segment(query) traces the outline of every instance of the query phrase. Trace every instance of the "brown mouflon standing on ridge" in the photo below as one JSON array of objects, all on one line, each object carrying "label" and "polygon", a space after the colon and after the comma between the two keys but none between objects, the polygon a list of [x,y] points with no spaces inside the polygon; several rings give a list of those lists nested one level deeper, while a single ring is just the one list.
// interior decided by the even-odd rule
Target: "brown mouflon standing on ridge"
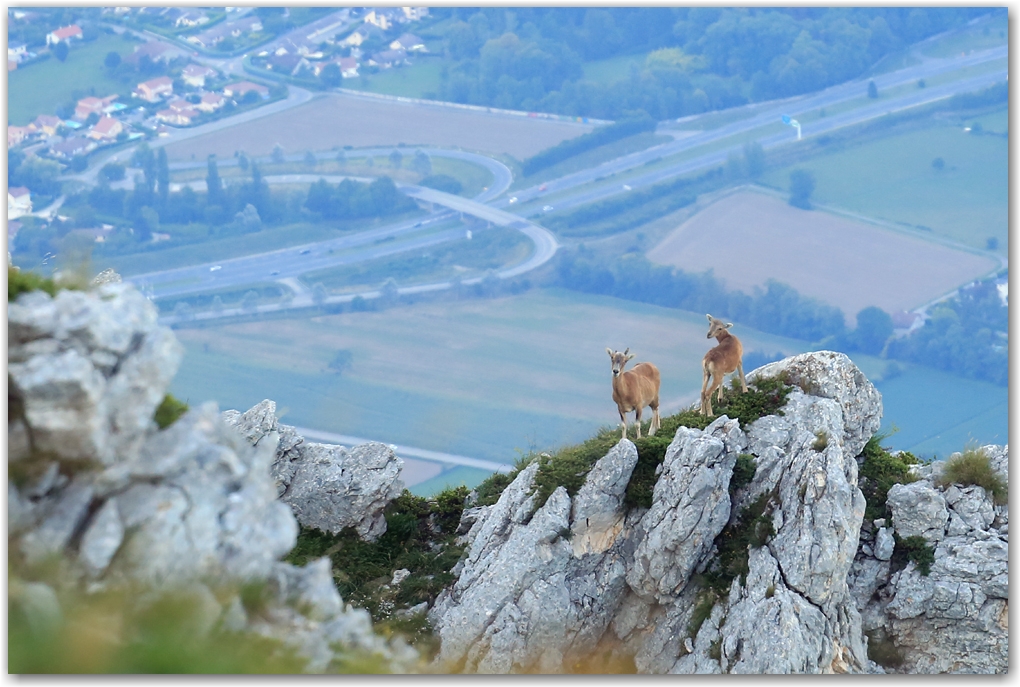
[{"label": "brown mouflon standing on ridge", "polygon": [[[738,370],[742,390],[745,394],[748,390],[742,366],[742,345],[738,338],[728,331],[733,325],[707,315],[710,326],[706,338],[717,338],[718,344],[706,353],[703,359],[703,380],[700,409],[702,414],[712,415],[711,395],[718,389],[718,399],[721,403],[723,390],[721,385],[724,375]],[[709,387],[710,376],[713,379]]]},{"label": "brown mouflon standing on ridge", "polygon": [[607,347],[606,350],[611,359],[613,375],[613,399],[617,405],[622,424],[622,438],[626,438],[627,428],[626,412],[636,411],[637,438],[641,438],[641,418],[643,406],[651,406],[653,413],[648,435],[653,436],[660,425],[659,402],[660,372],[654,364],[645,362],[637,364],[632,370],[624,372],[624,365],[636,356],[629,353],[629,347],[624,352],[614,351]]}]

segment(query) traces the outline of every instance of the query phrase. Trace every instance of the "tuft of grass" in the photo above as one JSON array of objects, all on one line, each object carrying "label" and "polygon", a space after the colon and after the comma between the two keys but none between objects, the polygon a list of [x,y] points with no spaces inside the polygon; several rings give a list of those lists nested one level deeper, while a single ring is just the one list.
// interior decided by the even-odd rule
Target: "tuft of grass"
[{"label": "tuft of grass", "polygon": [[8,266],[8,301],[13,302],[23,293],[38,290],[43,290],[51,296],[55,295],[60,288],[54,280],[35,273],[21,270],[15,267]]},{"label": "tuft of grass", "polygon": [[718,596],[715,590],[711,588],[706,588],[699,596],[687,628],[688,636],[693,639],[696,637],[703,623],[709,618],[717,600]]},{"label": "tuft of grass", "polygon": [[910,466],[921,462],[910,452],[901,452],[894,456],[879,444],[888,434],[875,434],[866,444],[861,454],[863,461],[859,470],[859,485],[866,500],[865,518],[869,520],[890,517],[886,502],[889,489],[896,483],[906,484],[918,480],[910,471]]},{"label": "tuft of grass", "polygon": [[815,441],[811,444],[814,451],[821,452],[827,448],[829,441],[828,434],[823,429],[815,433]]},{"label": "tuft of grass", "polygon": [[736,462],[730,482],[729,489],[731,496],[740,488],[750,483],[753,479],[757,470],[757,465],[754,454],[739,454]]},{"label": "tuft of grass", "polygon": [[775,532],[768,506],[775,495],[775,491],[764,493],[743,508],[738,518],[718,535],[715,541],[717,555],[703,575],[707,584],[719,597],[727,594],[732,581],[737,578],[743,580],[749,571],[748,565],[750,548],[758,548],[765,545]]},{"label": "tuft of grass", "polygon": [[[429,659],[439,648],[427,621],[399,615],[395,612],[426,602],[432,605],[441,590],[456,580],[451,571],[463,553],[463,548],[453,543],[468,491],[462,486],[446,490],[430,499],[417,496],[406,490],[388,506],[385,512],[387,531],[375,542],[363,542],[351,527],[336,535],[302,527],[296,545],[285,560],[296,565],[303,565],[313,559],[327,555],[331,560],[334,579],[343,600],[368,610],[383,633],[401,633]],[[390,585],[393,571],[406,568],[411,574],[394,588]]]},{"label": "tuft of grass", "polygon": [[709,657],[717,661],[721,661],[721,649],[722,639],[720,638],[711,643],[708,653]]},{"label": "tuft of grass", "polygon": [[1008,501],[1008,490],[1005,483],[992,467],[989,458],[981,449],[974,447],[968,447],[965,451],[947,461],[940,478],[939,485],[945,487],[953,484],[981,486],[991,495],[995,504],[1004,506]]},{"label": "tuft of grass", "polygon": [[120,590],[87,594],[63,592],[60,599],[62,617],[44,629],[30,621],[19,604],[12,604],[9,620],[8,658],[10,672],[18,674],[170,674],[192,673],[205,674],[288,674],[301,672],[305,663],[295,652],[278,641],[247,632],[227,632],[213,627],[207,634],[200,631],[204,614],[201,601],[194,596],[179,592],[166,592],[144,604],[139,604],[139,590]]},{"label": "tuft of grass", "polygon": [[769,586],[766,590],[765,594],[765,598],[773,598],[775,594],[775,585],[769,585]]},{"label": "tuft of grass", "polygon": [[165,429],[171,425],[189,409],[189,405],[181,401],[168,393],[157,408],[154,414],[154,419],[160,429]]},{"label": "tuft of grass", "polygon": [[[633,439],[638,453],[638,459],[626,491],[624,505],[629,508],[651,506],[654,486],[657,480],[655,473],[680,426],[703,429],[722,413],[739,420],[741,427],[769,414],[782,414],[781,410],[792,387],[780,378],[765,378],[752,381],[746,394],[728,390],[724,395],[723,401],[717,404],[718,416],[706,417],[695,409],[687,409],[661,419],[660,429],[655,436]],[[593,437],[580,444],[565,447],[552,454],[528,454],[515,471],[509,474],[494,474],[477,487],[478,505],[491,505],[497,501],[501,493],[523,467],[537,460],[540,466],[536,477],[537,507],[541,507],[557,487],[564,486],[571,497],[577,493],[594,464],[619,442],[620,430],[614,427],[604,427]],[[741,469],[746,471],[748,465],[744,464]]]},{"label": "tuft of grass", "polygon": [[895,572],[906,567],[908,561],[914,562],[915,566],[922,576],[929,576],[931,565],[934,561],[934,550],[922,536],[916,535],[901,539],[894,531],[895,546],[891,560],[891,571]]}]

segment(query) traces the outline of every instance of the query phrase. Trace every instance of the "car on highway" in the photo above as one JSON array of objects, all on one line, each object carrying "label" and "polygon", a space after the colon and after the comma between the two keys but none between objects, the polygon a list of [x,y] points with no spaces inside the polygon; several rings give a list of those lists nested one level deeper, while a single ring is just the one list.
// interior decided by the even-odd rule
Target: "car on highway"
[{"label": "car on highway", "polygon": [[538,190],[541,192],[547,190],[547,186],[546,184],[542,184],[539,188]]},{"label": "car on highway", "polygon": [[519,199],[515,196],[509,199],[509,203],[511,203],[512,204],[517,202],[518,200]]},{"label": "car on highway", "polygon": [[414,228],[421,227],[423,224],[423,222],[419,221],[413,225]]},{"label": "car on highway", "polygon": [[543,212],[549,212],[553,210],[553,206],[549,205],[545,205],[542,209]]},{"label": "car on highway", "polygon": [[277,270],[273,270],[275,271],[271,271],[270,275],[273,276],[279,275],[281,271]]},{"label": "car on highway", "polygon": [[622,186],[623,190],[628,191],[632,190],[632,187],[629,185],[625,184]]},{"label": "car on highway", "polygon": [[222,269],[222,265],[216,265],[209,268],[209,271],[212,272],[218,271]]},{"label": "car on highway", "polygon": [[301,250],[300,253],[302,255],[306,255],[311,253],[311,249],[303,249],[305,250]]}]

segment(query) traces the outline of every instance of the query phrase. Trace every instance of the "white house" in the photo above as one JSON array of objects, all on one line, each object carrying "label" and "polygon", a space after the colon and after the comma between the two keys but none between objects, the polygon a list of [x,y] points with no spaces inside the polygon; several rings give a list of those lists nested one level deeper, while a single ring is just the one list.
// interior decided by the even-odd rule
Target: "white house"
[{"label": "white house", "polygon": [[8,188],[8,219],[15,219],[22,216],[32,213],[32,203],[29,189],[22,187]]}]

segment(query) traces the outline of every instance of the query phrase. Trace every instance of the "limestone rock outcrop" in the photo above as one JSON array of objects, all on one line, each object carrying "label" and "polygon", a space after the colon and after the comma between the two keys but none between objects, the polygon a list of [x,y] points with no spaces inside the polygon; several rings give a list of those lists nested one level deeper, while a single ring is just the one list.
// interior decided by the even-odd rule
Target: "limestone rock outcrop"
[{"label": "limestone rock outcrop", "polygon": [[[162,431],[152,419],[180,362],[182,348],[171,331],[157,323],[156,308],[130,285],[108,277],[88,291],[28,292],[9,304],[9,422],[8,541],[12,566],[11,602],[27,616],[30,626],[59,621],[59,597],[47,582],[19,577],[58,562],[63,591],[86,594],[109,589],[187,590],[201,600],[204,632],[215,626],[275,637],[299,650],[310,672],[324,671],[339,651],[362,650],[379,656],[388,668],[399,671],[415,670],[418,653],[400,641],[391,642],[373,633],[368,612],[342,603],[326,559],[300,569],[279,560],[294,547],[299,526],[289,506],[278,498],[277,483],[269,471],[278,454],[280,435],[270,434],[254,445],[223,420],[214,402],[193,407]],[[224,601],[209,589],[211,582],[228,587],[262,580],[270,589],[265,612],[249,619],[237,595]],[[378,530],[374,514],[364,515],[366,535]]]},{"label": "limestone rock outcrop", "polygon": [[[945,460],[925,466],[916,466],[914,471],[919,481],[891,488],[887,502],[892,515],[891,529],[885,523],[866,523],[850,579],[851,591],[862,611],[863,627],[875,643],[882,643],[891,657],[893,671],[911,673],[1007,673],[1008,669],[1008,505],[997,505],[982,486],[941,485],[939,480]],[[896,567],[893,561],[879,556],[878,534],[893,529],[899,538],[921,536],[932,549],[933,558],[927,575],[912,560]],[[981,448],[1000,477],[1008,484],[1008,447],[989,445]]]},{"label": "limestone rock outcrop", "polygon": [[[456,570],[460,578],[439,597],[429,616],[441,640],[438,669],[486,672],[580,672],[601,667],[651,673],[749,673],[1007,672],[1008,512],[978,486],[939,486],[940,464],[915,466],[919,481],[895,485],[887,494],[891,520],[863,523],[866,501],[857,484],[861,451],[880,426],[881,395],[845,355],[824,351],[791,357],[752,372],[749,379],[779,376],[794,386],[780,414],[765,416],[743,427],[723,415],[703,430],[679,427],[659,467],[651,508],[625,508],[623,495],[638,459],[634,444],[624,439],[596,464],[573,497],[561,486],[542,504],[536,503],[536,463],[521,471],[496,504],[466,510],[462,522],[468,552]],[[739,532],[750,533],[745,569],[721,591],[705,577],[718,574],[719,546]],[[896,554],[898,542],[914,535],[933,546],[934,559],[928,576]],[[741,454],[752,454],[758,468],[749,483],[730,489],[735,464]],[[990,446],[982,448],[1005,479],[1007,449]]]},{"label": "limestone rock outcrop", "polygon": [[[479,672],[572,671],[583,669],[592,656],[616,656],[646,673],[707,673],[865,672],[877,669],[869,661],[859,613],[846,581],[856,552],[865,503],[857,484],[857,455],[878,428],[881,415],[881,396],[845,355],[823,352],[794,357],[758,370],[751,377],[781,375],[804,388],[792,389],[782,415],[766,416],[743,428],[723,415],[702,431],[680,427],[669,445],[655,483],[652,507],[625,509],[622,497],[637,458],[635,446],[625,439],[596,464],[573,499],[561,486],[536,509],[534,486],[537,464],[522,470],[495,505],[469,513],[473,523],[465,539],[469,548],[456,583],[440,596],[429,616],[442,641],[439,666]],[[745,506],[763,500],[774,534],[749,553],[747,575],[735,577],[725,595],[716,599],[697,576],[711,567],[716,539],[728,525],[737,526]],[[753,481],[732,493],[728,486],[740,453],[754,454],[758,467]],[[697,607],[708,616],[694,623]]]},{"label": "limestone rock outcrop", "polygon": [[363,540],[374,541],[386,531],[384,508],[403,491],[404,486],[399,477],[403,463],[387,445],[379,443],[369,443],[350,448],[304,441],[293,428],[278,422],[275,403],[267,398],[244,413],[228,409],[222,415],[224,421],[239,431],[252,445],[257,446],[266,441],[277,441],[271,471],[276,480],[279,497],[291,507],[299,523],[304,526],[335,534],[348,527],[354,527]]}]

